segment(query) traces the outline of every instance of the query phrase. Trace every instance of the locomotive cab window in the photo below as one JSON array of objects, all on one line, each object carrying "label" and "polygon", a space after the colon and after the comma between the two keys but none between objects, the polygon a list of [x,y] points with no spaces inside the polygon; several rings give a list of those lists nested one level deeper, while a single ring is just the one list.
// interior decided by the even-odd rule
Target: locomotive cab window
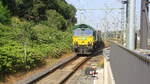
[{"label": "locomotive cab window", "polygon": [[74,36],[93,36],[93,30],[89,29],[78,29],[74,30]]}]

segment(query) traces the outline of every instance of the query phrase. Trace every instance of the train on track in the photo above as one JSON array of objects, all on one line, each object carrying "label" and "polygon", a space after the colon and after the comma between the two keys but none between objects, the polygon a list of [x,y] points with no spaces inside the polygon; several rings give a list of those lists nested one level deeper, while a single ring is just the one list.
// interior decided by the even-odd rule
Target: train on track
[{"label": "train on track", "polygon": [[75,26],[74,25],[73,32],[73,38],[72,36],[73,42],[73,46],[75,53],[80,54],[91,54],[96,51],[102,48],[103,46],[104,48],[104,44],[101,37],[101,31],[97,30],[96,30],[90,26],[86,24],[80,24]]}]

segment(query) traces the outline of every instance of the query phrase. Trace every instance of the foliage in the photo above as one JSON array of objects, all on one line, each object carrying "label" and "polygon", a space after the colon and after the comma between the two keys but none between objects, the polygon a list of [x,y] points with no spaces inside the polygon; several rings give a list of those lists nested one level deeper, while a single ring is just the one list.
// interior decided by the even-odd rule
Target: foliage
[{"label": "foliage", "polygon": [[[48,57],[58,58],[63,54],[69,52],[71,52],[71,46],[70,48],[71,40],[71,27],[75,22],[75,15],[76,9],[72,6],[68,4],[67,4],[65,0],[2,0],[3,3],[0,3],[0,78],[2,74],[16,72],[18,71],[31,69],[38,66],[39,64],[43,64],[44,63],[44,59]],[[9,11],[8,11],[6,7],[8,7]],[[11,24],[6,24],[8,22]]]},{"label": "foliage", "polygon": [[[56,58],[61,56],[64,53],[68,52],[70,49],[71,51],[70,47],[71,37],[71,33],[59,31],[58,29],[52,28],[49,27],[41,24],[34,26],[33,29],[33,36],[34,34],[32,41],[37,44],[32,46],[37,48],[35,49],[39,49],[46,54],[48,54],[44,56],[49,56],[56,57]],[[49,50],[51,51],[48,51]]]},{"label": "foliage", "polygon": [[0,3],[0,23],[8,23],[10,20],[10,16],[9,12],[6,7],[3,6],[1,0]]},{"label": "foliage", "polygon": [[76,22],[75,13],[76,15],[76,10],[72,5],[68,4],[67,4],[65,0],[55,0],[52,2],[56,5],[53,7],[55,10],[58,10],[56,11],[63,15],[67,20],[68,18],[70,22]]},{"label": "foliage", "polygon": [[0,36],[0,71],[1,73],[8,72],[14,72],[18,70],[26,69],[30,69],[30,68],[35,66],[35,65],[41,61],[42,61],[43,56],[42,53],[39,52],[35,49],[34,49],[29,46],[22,45],[18,40],[21,38],[14,38],[17,36],[15,32],[15,31],[16,30],[11,27],[5,26],[1,24],[0,27],[0,33],[1,31]]},{"label": "foliage", "polygon": [[9,10],[11,11],[13,16],[17,16],[28,19],[28,20],[32,20],[37,21],[45,20],[49,17],[46,16],[46,11],[49,10],[55,10],[63,16],[66,20],[71,21],[71,23],[75,23],[76,21],[75,15],[76,13],[76,9],[71,5],[65,2],[67,1],[63,0],[2,0],[4,4],[8,6]]},{"label": "foliage", "polygon": [[15,72],[19,70],[30,69],[36,66],[37,63],[39,63],[39,61],[42,61],[42,54],[38,52],[37,51],[37,50],[27,47],[29,48],[26,48],[26,55],[25,53],[24,46],[20,45],[18,44],[20,43],[14,42],[9,44],[8,44],[2,47],[0,47],[0,71],[1,73],[8,72]]},{"label": "foliage", "polygon": [[71,51],[70,44],[71,37],[71,33],[61,31],[56,28],[52,28],[48,26],[41,24],[36,25],[31,22],[22,21],[17,18],[12,18],[12,26],[8,26],[0,24],[0,71],[2,74],[8,72],[14,72],[22,70],[30,69],[36,67],[39,63],[43,63],[44,61],[42,60],[46,57],[49,57],[58,58],[63,54]]},{"label": "foliage", "polygon": [[[62,30],[66,29],[66,24],[67,22],[64,18],[64,17],[54,10],[49,10],[46,12],[47,18],[47,26],[49,26],[55,28],[60,28],[58,29]],[[49,25],[52,24],[54,25]]]}]

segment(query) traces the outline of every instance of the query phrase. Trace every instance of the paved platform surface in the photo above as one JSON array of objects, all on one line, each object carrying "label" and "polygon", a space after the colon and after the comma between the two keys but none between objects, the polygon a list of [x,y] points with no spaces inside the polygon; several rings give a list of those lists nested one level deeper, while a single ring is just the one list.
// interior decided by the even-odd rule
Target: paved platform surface
[{"label": "paved platform surface", "polygon": [[104,69],[100,68],[102,69],[97,69],[98,75],[97,73],[97,78],[94,79],[93,84],[104,84]]}]

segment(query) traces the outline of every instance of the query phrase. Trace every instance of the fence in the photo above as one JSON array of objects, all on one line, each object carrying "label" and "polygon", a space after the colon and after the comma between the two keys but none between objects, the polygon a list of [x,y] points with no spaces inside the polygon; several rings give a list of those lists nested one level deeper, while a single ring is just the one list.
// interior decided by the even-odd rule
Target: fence
[{"label": "fence", "polygon": [[115,84],[150,84],[150,56],[142,55],[138,54],[123,47],[114,43],[112,43],[110,53],[110,63],[111,67],[115,82]]}]

